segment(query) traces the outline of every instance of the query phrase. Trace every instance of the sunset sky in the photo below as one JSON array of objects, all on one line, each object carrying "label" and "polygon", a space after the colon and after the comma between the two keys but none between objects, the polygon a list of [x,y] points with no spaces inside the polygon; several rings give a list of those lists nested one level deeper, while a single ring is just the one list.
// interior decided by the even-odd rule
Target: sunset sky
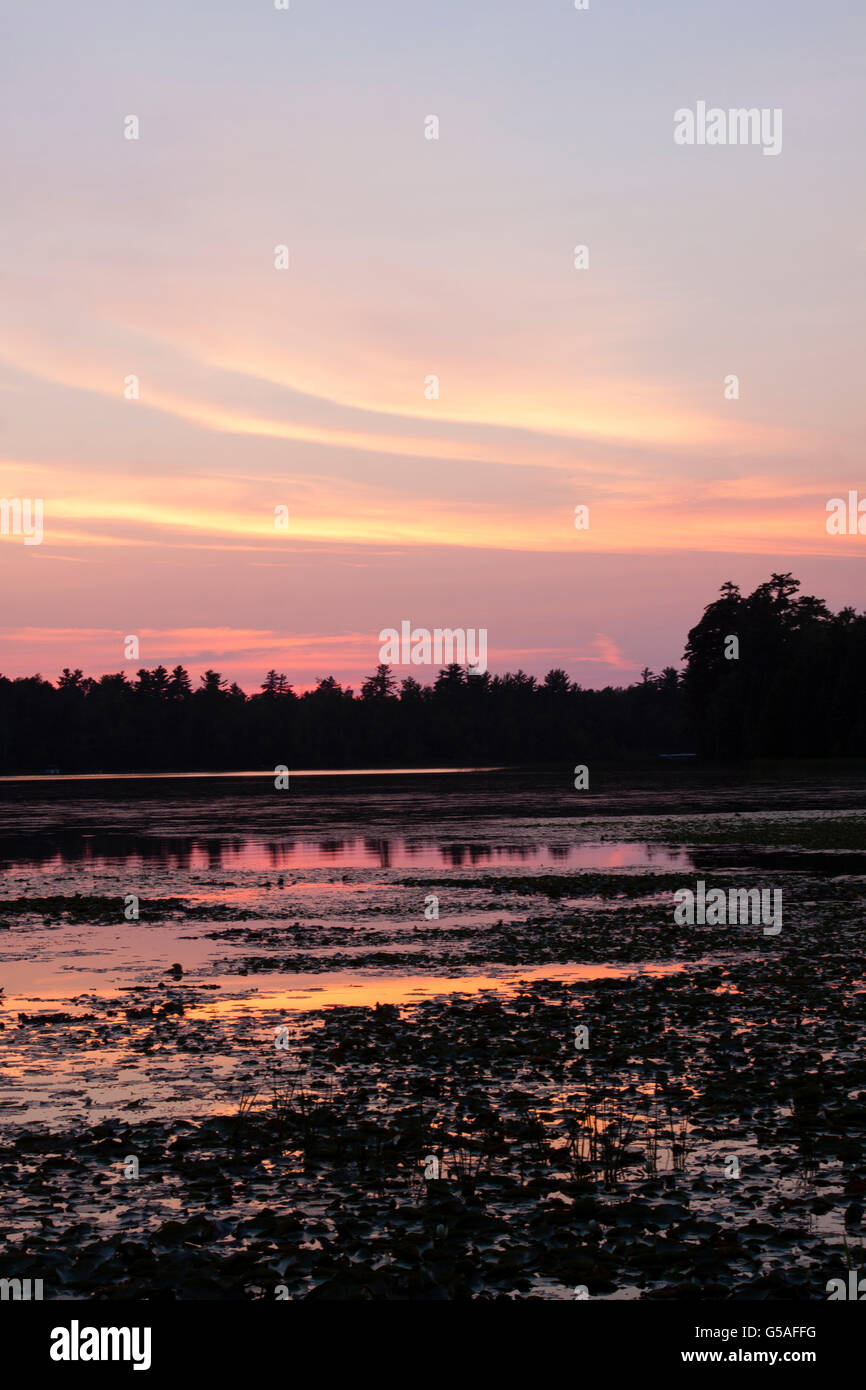
[{"label": "sunset sky", "polygon": [[[491,670],[564,668],[583,685],[621,684],[680,660],[686,632],[728,578],[747,588],[786,568],[832,605],[864,608],[865,536],[828,536],[826,501],[866,487],[864,441],[864,16],[850,0],[740,0],[720,6],[600,0],[577,12],[571,0],[293,0],[287,13],[265,0],[107,0],[73,6],[16,6],[1,35],[4,116],[0,344],[0,496],[44,499],[43,543],[0,534],[0,672],[12,676],[81,666],[88,674],[181,662],[196,675],[211,665],[250,690],[275,666],[300,689],[329,673],[356,686],[377,663],[380,629],[401,626],[487,628]],[[677,147],[674,110],[697,104],[783,109],[783,149],[776,158],[755,147]],[[141,660],[124,662],[123,638],[139,635]],[[589,246],[589,269],[574,269],[575,245]],[[589,530],[573,527],[578,504],[590,507]],[[724,399],[727,375],[739,376],[740,399]],[[278,245],[289,247],[289,270],[274,268]],[[140,139],[123,136],[128,115],[139,119]],[[439,118],[439,140],[424,138],[429,115]],[[124,398],[128,377],[139,378],[140,399]],[[275,528],[276,507],[288,507],[289,529]]]}]

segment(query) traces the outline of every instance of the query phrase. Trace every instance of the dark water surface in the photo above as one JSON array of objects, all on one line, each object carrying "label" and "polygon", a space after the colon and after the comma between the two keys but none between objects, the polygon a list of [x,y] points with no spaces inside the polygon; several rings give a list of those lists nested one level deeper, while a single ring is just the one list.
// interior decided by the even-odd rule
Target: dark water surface
[{"label": "dark water surface", "polygon": [[[142,1125],[122,1150],[160,1155],[193,1127],[209,1145],[251,1094],[266,1127],[275,1063],[337,1117],[325,1135],[400,1131],[418,1097],[433,1127],[464,1125],[463,1098],[472,1093],[481,1125],[507,1123],[511,1139],[493,1162],[490,1201],[501,1206],[503,1250],[524,1249],[527,1288],[568,1299],[575,1279],[596,1279],[601,1296],[628,1297],[671,1276],[643,1262],[676,1192],[680,1239],[733,1287],[774,1278],[786,1298],[808,1277],[820,1290],[828,1260],[839,1260],[847,1200],[866,1186],[861,1134],[866,1077],[859,1062],[866,983],[861,924],[866,871],[866,778],[857,766],[801,765],[765,770],[672,765],[591,769],[591,791],[574,791],[572,769],[291,776],[288,790],[276,790],[273,774],[194,777],[17,780],[0,783],[0,1114],[27,1137],[47,1128],[67,1157],[58,1177],[22,1166],[19,1204],[7,1219],[21,1241],[49,1228],[58,1202],[84,1222],[96,1221],[103,1159],[90,1145],[94,1126]],[[572,1244],[553,1260],[550,1231],[537,1240],[538,1191],[508,1186],[533,1163],[553,1212],[567,1191],[586,1205],[567,1136],[578,1132],[586,1157],[608,1126],[627,1123],[639,1111],[639,1139],[623,1160],[632,1206],[607,1210],[623,1193],[598,1191],[593,1220],[610,1226],[610,1239],[582,1232],[596,1253],[572,1270]],[[782,888],[785,930],[769,940],[757,929],[698,930],[673,924],[673,892],[700,877],[729,886]],[[169,1164],[163,1187],[144,1204],[117,1179],[100,1222],[105,1232],[153,1233],[157,1252],[179,1241],[168,1285],[188,1280],[189,1248],[174,1219],[192,1201]],[[367,1220],[369,1184],[327,1169],[328,1199],[300,1149],[273,1161],[294,1164],[291,1191],[310,1227],[302,1250],[329,1259],[332,1213],[348,1204]],[[271,1167],[252,1163],[223,1222],[277,1205]],[[389,1170],[375,1231],[388,1229],[390,1201],[416,1209],[420,1157]],[[61,1230],[42,1241],[68,1281],[93,1282]],[[206,1296],[221,1288],[223,1247],[215,1238],[195,1258],[212,1262]],[[484,1255],[478,1288],[513,1289],[512,1268],[492,1275]],[[297,1297],[317,1286],[316,1255],[303,1254]],[[588,1022],[595,1052],[575,1052],[574,1022]],[[742,1184],[723,1177],[726,1154],[740,1155]],[[719,1222],[753,1230],[735,1250]],[[273,1037],[288,1027],[292,1051],[277,1058]],[[114,1280],[137,1280],[118,1255]],[[539,1150],[531,1137],[540,1123],[551,1144]],[[93,1183],[81,1185],[82,1162],[95,1162]],[[633,1223],[631,1243],[620,1240],[623,1219]],[[820,1128],[809,1085],[821,1094]],[[254,1259],[244,1280],[260,1279]]]}]

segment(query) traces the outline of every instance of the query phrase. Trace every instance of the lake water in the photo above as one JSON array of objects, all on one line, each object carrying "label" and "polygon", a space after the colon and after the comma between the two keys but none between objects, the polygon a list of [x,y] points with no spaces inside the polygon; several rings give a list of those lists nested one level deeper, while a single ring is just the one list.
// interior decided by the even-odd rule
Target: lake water
[{"label": "lake water", "polygon": [[[257,924],[269,931],[269,950],[281,923],[292,922],[305,932],[295,976],[305,978],[303,950],[321,963],[336,955],[331,1003],[387,977],[389,998],[400,992],[413,935],[424,922],[426,888],[411,881],[440,876],[442,940],[460,924],[482,930],[492,917],[517,919],[543,906],[519,893],[485,902],[473,881],[568,874],[576,883],[567,901],[581,903],[580,876],[587,875],[588,902],[601,906],[594,874],[615,876],[606,892],[616,906],[616,875],[676,874],[693,881],[696,869],[693,849],[681,842],[683,813],[697,826],[718,814],[819,816],[835,806],[851,812],[866,800],[861,779],[846,774],[815,779],[803,774],[768,780],[692,767],[608,769],[588,792],[575,792],[567,773],[484,770],[293,775],[285,792],[267,775],[10,779],[0,786],[0,895],[9,931],[0,932],[0,961],[7,1008],[36,1009],[88,993],[145,985],[176,962],[190,982],[225,985],[232,958],[246,951]],[[82,903],[69,915],[60,899],[93,899],[93,913]],[[182,908],[149,909],[151,901],[177,899]],[[130,895],[138,900],[138,918],[123,915]],[[27,911],[33,900],[58,899],[55,905]],[[358,958],[357,977],[345,969],[354,953]],[[671,821],[671,843],[663,841],[666,822]],[[426,968],[447,979],[431,960]]]},{"label": "lake water", "polygon": [[[403,1130],[420,1104],[432,1128],[463,1125],[463,1098],[471,1095],[495,1158],[488,1201],[503,1223],[503,1249],[524,1247],[534,1287],[552,1299],[572,1297],[567,1258],[551,1277],[547,1242],[534,1240],[538,1193],[507,1186],[532,1166],[554,1207],[574,1177],[562,1126],[576,1126],[589,1148],[608,1122],[642,1104],[641,1141],[628,1158],[630,1191],[664,1206],[674,1189],[654,1177],[663,1170],[694,1214],[696,1241],[720,1219],[761,1222],[764,1271],[808,1259],[821,1274],[841,1236],[847,1174],[832,1155],[804,1199],[801,1175],[813,1161],[790,1117],[790,1084],[821,1055],[839,1078],[823,1103],[845,1110],[831,1134],[850,1128],[859,1064],[853,1025],[831,1000],[843,997],[852,1011],[866,990],[859,938],[866,782],[855,769],[786,769],[770,775],[671,766],[594,771],[591,791],[577,793],[566,770],[293,775],[287,792],[266,776],[16,780],[0,785],[0,1112],[6,1125],[66,1156],[57,1172],[26,1166],[10,1229],[18,1240],[48,1229],[57,1205],[80,1221],[174,1248],[171,1280],[189,1279],[189,1248],[172,1224],[181,1210],[212,1212],[213,1193],[183,1188],[192,1171],[168,1157],[178,1135],[199,1134],[205,1165],[221,1134],[231,1141],[223,1168],[233,1165],[235,1118],[253,1103],[266,1131],[273,1084],[300,1085],[333,1115],[324,1136]],[[254,1154],[220,1217],[226,1230],[270,1207],[295,1203],[308,1226],[301,1250],[327,1253],[332,1211],[345,1207],[368,1219],[370,1184],[303,1152],[303,1125],[290,1146],[260,1165]],[[733,885],[782,885],[786,895],[782,936],[674,928],[673,890],[714,874]],[[122,1152],[148,1151],[164,1182],[141,1202],[102,1161],[104,1134],[140,1124]],[[412,1154],[387,1171],[374,1232],[390,1230],[391,1212],[418,1203],[418,1158]],[[612,1216],[611,1260],[625,1264],[610,1297],[634,1297],[641,1280]],[[76,1248],[63,1237],[70,1215],[47,1246],[67,1279],[81,1277]],[[740,1188],[718,1185],[719,1152],[731,1151],[750,1167]],[[778,1211],[806,1212],[801,1234],[775,1242]],[[231,1247],[208,1246],[218,1289],[222,1256],[247,1239],[237,1227]],[[589,1021],[593,1052],[576,1052],[575,1022]],[[297,1275],[297,1297],[318,1279],[313,1266]],[[274,1164],[292,1173],[273,1195]],[[550,1135],[550,1147],[538,1150],[531,1125]],[[750,1275],[732,1256],[731,1285]],[[673,1144],[690,1144],[687,1173]],[[107,1206],[97,1201],[103,1180],[112,1184]],[[497,1149],[501,1116],[512,1138]],[[647,1238],[637,1214],[634,1250]],[[258,1253],[244,1278],[259,1281]]]}]

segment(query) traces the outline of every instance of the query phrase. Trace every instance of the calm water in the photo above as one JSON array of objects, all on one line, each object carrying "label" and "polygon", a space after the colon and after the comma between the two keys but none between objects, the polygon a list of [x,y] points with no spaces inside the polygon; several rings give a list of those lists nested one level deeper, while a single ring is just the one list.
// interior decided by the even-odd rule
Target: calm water
[{"label": "calm water", "polygon": [[143,870],[234,871],[305,871],[317,869],[403,868],[428,869],[470,867],[536,869],[619,869],[651,866],[657,869],[693,867],[688,852],[635,841],[606,844],[571,843],[499,845],[481,842],[441,843],[434,840],[377,837],[295,840],[229,837],[205,841],[195,837],[142,839],[84,835],[60,851],[46,845],[41,854],[5,854],[1,865],[8,874],[38,868],[45,874],[101,874],[122,870],[133,874]]},{"label": "calm water", "polygon": [[[589,793],[574,792],[570,772],[378,773],[292,778],[289,791],[277,791],[270,776],[37,780],[0,786],[0,932],[0,976],[6,1020],[63,1010],[74,1018],[126,1016],[126,1006],[168,988],[165,975],[180,966],[188,1019],[257,1028],[256,1018],[338,1005],[410,1002],[424,997],[515,990],[521,980],[587,980],[683,968],[681,961],[608,964],[574,949],[574,959],[544,965],[519,952],[528,921],[538,942],[565,912],[622,911],[615,879],[636,873],[695,874],[695,853],[683,837],[683,817],[733,815],[742,810],[812,816],[835,804],[850,810],[866,799],[857,779],[803,776],[766,782],[689,767],[601,772]],[[57,1078],[68,1073],[70,1103],[81,1103],[73,1072],[84,1056],[104,1097],[123,1094],[112,1079],[118,1066],[138,1068],[135,1049],[98,1042],[69,1068],[45,1029],[38,1057],[31,1029],[7,1027],[0,1037],[39,1113],[54,1106]],[[577,882],[560,901],[525,891],[527,878],[568,873]],[[487,932],[502,937],[514,928],[512,963],[483,964]],[[182,1055],[176,1065],[163,1061],[165,1087],[190,1087]],[[424,917],[431,881],[441,902],[437,921]],[[123,916],[130,894],[141,904],[139,920]],[[155,899],[179,900],[182,910],[152,906]],[[606,900],[592,897],[603,874]],[[34,899],[56,899],[43,909]],[[671,817],[670,840],[661,833]]]}]

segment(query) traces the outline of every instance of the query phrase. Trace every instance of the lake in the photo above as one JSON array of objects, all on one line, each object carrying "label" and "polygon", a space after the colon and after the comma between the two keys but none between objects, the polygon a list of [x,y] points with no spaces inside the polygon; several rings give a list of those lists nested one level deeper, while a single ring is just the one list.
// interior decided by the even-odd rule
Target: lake
[{"label": "lake", "polygon": [[[109,1287],[156,1290],[182,1276],[181,1213],[215,1223],[179,1296],[266,1296],[278,1274],[302,1298],[334,1282],[333,1297],[353,1297],[352,1268],[387,1298],[411,1275],[418,1294],[572,1297],[573,1282],[596,1281],[595,1297],[628,1298],[689,1281],[702,1259],[721,1286],[796,1297],[802,1274],[840,1259],[848,1209],[862,1174],[864,963],[861,926],[866,867],[866,789],[857,768],[800,765],[766,772],[675,766],[600,769],[588,791],[575,792],[569,769],[294,774],[283,792],[269,775],[9,780],[0,786],[0,963],[3,1133],[23,1160],[6,1192],[12,1247],[0,1269],[24,1268],[34,1238],[55,1297],[98,1296],[101,1281],[64,1233],[74,1215],[85,1244],[105,1254]],[[770,941],[756,928],[675,927],[672,894],[700,878],[721,886],[782,889],[784,930]],[[458,1275],[429,1231],[427,1215],[461,1202],[471,1227],[480,1198],[499,1235]],[[274,1264],[252,1224],[264,1206],[306,1231]],[[353,1211],[383,1257],[352,1256],[328,1203]],[[108,1149],[148,1155],[148,1198],[108,1161]],[[662,1269],[638,1253],[664,1229],[681,1253]],[[195,1173],[216,1175],[233,1190],[205,1202]],[[134,1239],[147,1268],[132,1269],[123,1243]],[[615,1234],[624,1221],[634,1237],[632,1253],[620,1249]],[[559,1241],[555,1212],[571,1212],[568,1240]],[[725,1154],[738,1159],[740,1177],[727,1178]],[[71,1215],[53,1229],[57,1202]],[[414,1259],[403,1238],[417,1226]]]}]

